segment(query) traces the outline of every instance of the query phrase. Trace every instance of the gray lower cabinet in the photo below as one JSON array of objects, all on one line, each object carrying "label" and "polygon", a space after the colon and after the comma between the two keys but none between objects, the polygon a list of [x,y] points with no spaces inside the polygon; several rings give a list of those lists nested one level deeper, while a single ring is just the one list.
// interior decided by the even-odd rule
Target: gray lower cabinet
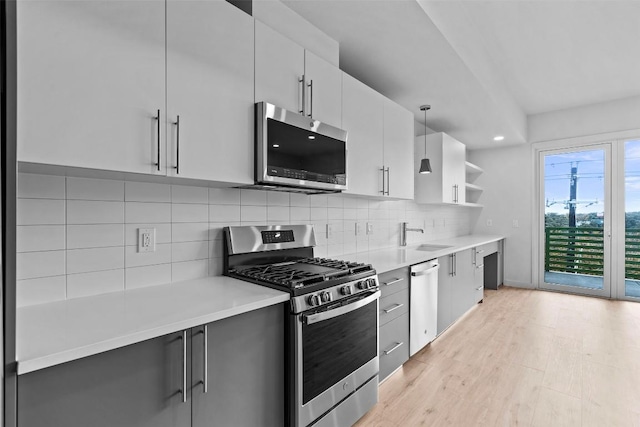
[{"label": "gray lower cabinet", "polygon": [[469,249],[439,258],[440,269],[438,275],[438,317],[437,334],[439,335],[465,313],[475,304],[479,301],[476,283],[476,277],[473,253],[474,249]]},{"label": "gray lower cabinet", "polygon": [[380,365],[379,376],[380,382],[384,379],[409,359],[409,268],[402,268],[378,275],[382,294],[379,303],[379,359]]},{"label": "gray lower cabinet", "polygon": [[[284,311],[282,305],[276,305],[207,324],[208,354],[208,385],[206,394],[202,382],[205,378],[204,325],[19,376],[18,381],[18,427],[131,427],[270,426],[282,426],[284,422]],[[185,382],[187,395],[185,403],[182,393]]]}]

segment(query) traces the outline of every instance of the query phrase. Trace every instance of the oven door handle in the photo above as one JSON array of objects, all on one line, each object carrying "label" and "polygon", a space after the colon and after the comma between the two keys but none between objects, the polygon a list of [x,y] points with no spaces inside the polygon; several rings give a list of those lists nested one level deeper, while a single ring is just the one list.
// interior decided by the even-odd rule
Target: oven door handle
[{"label": "oven door handle", "polygon": [[364,306],[374,301],[380,297],[381,293],[382,292],[378,291],[373,294],[349,304],[330,310],[318,313],[306,315],[302,315],[302,321],[308,325],[316,323],[333,318],[348,313]]}]

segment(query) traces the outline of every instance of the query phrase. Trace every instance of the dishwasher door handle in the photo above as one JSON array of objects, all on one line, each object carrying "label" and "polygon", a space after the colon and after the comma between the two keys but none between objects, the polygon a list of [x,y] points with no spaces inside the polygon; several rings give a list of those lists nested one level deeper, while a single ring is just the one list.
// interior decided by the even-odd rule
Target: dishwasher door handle
[{"label": "dishwasher door handle", "polygon": [[411,272],[411,276],[416,277],[426,275],[438,270],[439,268],[439,264],[434,264],[433,266],[427,269],[421,271],[415,272]]}]

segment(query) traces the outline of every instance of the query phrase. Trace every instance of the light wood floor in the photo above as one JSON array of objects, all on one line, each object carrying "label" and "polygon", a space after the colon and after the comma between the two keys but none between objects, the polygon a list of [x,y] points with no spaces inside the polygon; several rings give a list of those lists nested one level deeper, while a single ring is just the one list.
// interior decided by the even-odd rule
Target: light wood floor
[{"label": "light wood floor", "polygon": [[381,385],[379,403],[357,423],[356,427],[381,426],[594,426],[600,427],[640,426],[640,304],[547,292],[506,287],[496,291],[485,291],[485,302],[475,307],[432,343],[419,352]]}]

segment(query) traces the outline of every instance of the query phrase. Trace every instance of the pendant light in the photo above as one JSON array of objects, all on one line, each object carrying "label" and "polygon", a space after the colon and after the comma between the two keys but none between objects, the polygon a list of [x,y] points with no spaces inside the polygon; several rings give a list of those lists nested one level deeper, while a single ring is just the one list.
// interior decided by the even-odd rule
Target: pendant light
[{"label": "pendant light", "polygon": [[427,174],[432,172],[430,161],[427,157],[427,150],[426,146],[427,142],[426,127],[426,112],[432,107],[429,105],[423,105],[419,107],[421,111],[424,111],[425,119],[425,155],[421,162],[419,172],[421,174]]}]

